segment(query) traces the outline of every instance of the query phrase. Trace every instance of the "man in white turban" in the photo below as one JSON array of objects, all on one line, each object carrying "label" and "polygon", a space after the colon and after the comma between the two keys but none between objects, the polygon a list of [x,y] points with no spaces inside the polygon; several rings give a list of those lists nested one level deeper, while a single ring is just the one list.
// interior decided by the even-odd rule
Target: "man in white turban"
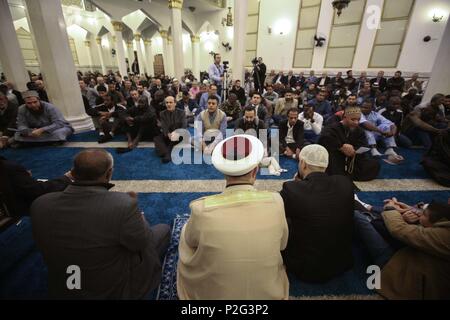
[{"label": "man in white turban", "polygon": [[257,300],[262,299],[288,299],[289,284],[280,252],[287,246],[288,230],[282,198],[276,193],[256,190],[254,186],[259,164],[263,158],[264,150],[263,144],[255,137],[248,135],[236,135],[222,141],[213,149],[212,160],[214,167],[225,175],[226,188],[223,193],[198,199],[190,203],[191,216],[182,231],[179,246],[179,257],[177,275],[177,290],[180,299],[230,300],[241,299]]}]

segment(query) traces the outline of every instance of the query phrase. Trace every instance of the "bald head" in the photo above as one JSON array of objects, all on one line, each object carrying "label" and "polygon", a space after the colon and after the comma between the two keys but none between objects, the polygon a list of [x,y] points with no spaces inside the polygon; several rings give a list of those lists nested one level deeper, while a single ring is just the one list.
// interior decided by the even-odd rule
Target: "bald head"
[{"label": "bald head", "polygon": [[88,149],[83,151],[82,151],[75,156],[73,165],[72,174],[76,181],[88,181],[109,182],[112,176],[113,162],[113,158],[110,153],[102,149]]}]

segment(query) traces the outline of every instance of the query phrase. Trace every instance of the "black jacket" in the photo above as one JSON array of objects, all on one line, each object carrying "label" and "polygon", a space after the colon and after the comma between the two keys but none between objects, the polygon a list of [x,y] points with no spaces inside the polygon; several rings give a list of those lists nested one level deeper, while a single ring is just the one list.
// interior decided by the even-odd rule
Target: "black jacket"
[{"label": "black jacket", "polygon": [[133,106],[128,109],[124,112],[121,112],[119,115],[120,118],[124,120],[128,117],[130,117],[134,118],[134,123],[139,124],[155,124],[156,126],[156,112],[152,106],[148,105],[145,107]]},{"label": "black jacket", "polygon": [[353,267],[352,248],[352,237],[354,202],[353,186],[351,181],[343,176],[329,176],[325,173],[310,173],[303,181],[289,181],[284,183],[281,193],[284,202],[286,215],[289,227],[289,238],[287,247],[283,254],[287,270],[303,281],[316,282],[325,282]]},{"label": "black jacket", "polygon": [[[70,299],[141,299],[159,284],[161,272],[161,266],[152,232],[137,204],[137,200],[124,193],[107,191],[111,185],[81,184],[73,183],[63,191],[47,194],[37,199],[31,207],[30,212],[33,230],[33,236],[48,268],[48,285],[50,298]],[[67,268],[72,265],[79,266],[81,274],[81,290],[69,290],[67,286],[68,277]]]},{"label": "black jacket", "polygon": [[372,78],[370,81],[371,85],[373,86],[374,83],[378,83],[380,91],[383,92],[386,90],[387,84],[387,79],[383,77],[381,78]]},{"label": "black jacket", "polygon": [[[327,76],[326,78],[325,76],[325,78],[324,86],[328,86],[326,85],[331,84],[332,80],[331,78]],[[321,81],[322,81],[323,77],[319,77],[317,80],[316,84],[318,85],[316,86],[319,86]]]},{"label": "black jacket", "polygon": [[29,209],[33,201],[40,196],[47,193],[61,191],[65,189],[70,182],[69,178],[63,176],[59,178],[46,181],[47,182],[38,181],[32,177],[28,171],[21,165],[11,160],[0,157],[0,191],[7,208],[11,215],[17,217],[27,215],[29,214]]},{"label": "black jacket", "polygon": [[187,127],[187,121],[186,116],[184,110],[176,109],[172,112],[171,112],[167,110],[161,111],[160,115],[161,129],[162,132],[165,137],[168,133],[172,132],[177,129],[182,129],[180,128],[186,129]]},{"label": "black jacket", "polygon": [[248,134],[252,134],[252,132],[248,132],[246,133],[247,130],[255,130],[256,134],[256,137],[260,138],[259,135],[259,130],[266,129],[265,122],[258,118],[256,122],[256,118],[252,123],[247,123],[243,117],[241,117],[236,121],[235,126],[235,130],[243,130],[244,133]]},{"label": "black jacket", "polygon": [[[304,143],[304,125],[302,121],[298,120],[294,126],[293,131],[293,137],[295,141],[296,145],[296,148],[301,149]],[[286,137],[288,132],[288,120],[286,119],[279,123],[279,143],[281,147],[286,148],[287,144],[285,140]]]},{"label": "black jacket", "polygon": [[[95,117],[100,116],[100,112],[110,112],[110,111],[105,104],[101,104],[87,110],[86,109],[86,113],[92,117]],[[112,117],[115,118],[119,118],[126,111],[125,107],[119,104],[115,104],[114,112],[112,112]]]},{"label": "black jacket", "polygon": [[230,89],[230,94],[232,93],[236,94],[241,105],[242,106],[244,106],[246,103],[247,98],[245,92],[245,91],[241,86],[238,90],[234,85],[231,91]]}]

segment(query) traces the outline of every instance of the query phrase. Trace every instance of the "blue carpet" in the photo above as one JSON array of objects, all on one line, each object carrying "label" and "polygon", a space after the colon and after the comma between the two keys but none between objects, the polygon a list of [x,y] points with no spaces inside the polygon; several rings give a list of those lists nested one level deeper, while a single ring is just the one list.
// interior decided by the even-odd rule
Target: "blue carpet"
[{"label": "blue carpet", "polygon": [[[187,180],[198,179],[223,179],[223,175],[206,164],[192,165],[183,164],[177,165],[170,163],[162,166],[154,148],[142,148],[129,153],[117,154],[114,149],[107,149],[114,155],[115,167],[113,179],[118,180],[162,180],[183,179]],[[9,149],[0,152],[2,156],[12,159],[20,163],[30,170],[36,178],[55,178],[67,172],[71,167],[73,157],[83,148],[65,148],[44,147],[40,148],[21,149],[13,150]],[[402,165],[390,165],[381,160],[381,171],[379,177],[387,179],[418,179],[429,178],[420,163],[421,150],[410,150],[402,149],[400,153],[407,159]],[[280,162],[281,167],[289,171],[278,176],[259,176],[263,179],[279,179],[284,180],[292,178],[297,169],[297,164],[294,160],[281,157]]]},{"label": "blue carpet", "polygon": [[[19,225],[14,225],[0,234],[0,299],[44,299],[47,295],[47,271],[42,259],[33,242],[29,218],[24,218]],[[207,165],[185,166],[161,165],[153,149],[144,148],[127,154],[118,155],[113,152],[115,163],[114,180],[134,180],[157,179],[163,180],[178,179],[222,179],[222,175]],[[70,169],[73,156],[82,149],[76,148],[64,148],[46,147],[38,148],[0,151],[1,155],[19,162],[32,171],[35,178],[53,178],[61,175]],[[313,296],[329,294],[365,294],[369,292],[365,286],[365,267],[367,260],[362,249],[355,243],[355,268],[330,282],[319,286],[302,283],[291,277],[291,296]],[[150,224],[164,223],[172,224],[177,215],[189,211],[189,202],[210,193],[139,193],[139,204]],[[434,199],[445,201],[450,197],[450,192],[446,191],[434,192],[363,192],[359,194],[360,199],[371,204],[380,205],[384,199],[394,196],[407,203],[422,201],[428,202]],[[419,163],[421,150],[401,150],[407,160],[404,164],[397,166],[389,166],[383,162],[380,178],[390,179],[403,178],[423,178],[427,177]],[[290,179],[296,170],[296,164],[293,160],[281,159],[281,165],[290,171],[280,177],[259,177],[263,179]],[[96,141],[95,133],[90,133],[73,136],[71,141]],[[119,142],[124,137],[117,137]]]}]

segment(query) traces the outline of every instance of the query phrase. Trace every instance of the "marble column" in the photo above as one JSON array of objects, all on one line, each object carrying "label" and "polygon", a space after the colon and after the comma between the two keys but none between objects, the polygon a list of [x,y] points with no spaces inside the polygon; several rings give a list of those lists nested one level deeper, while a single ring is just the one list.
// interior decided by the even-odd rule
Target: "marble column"
[{"label": "marble column", "polygon": [[167,44],[168,51],[168,55],[169,63],[168,62],[170,73],[168,74],[172,77],[176,77],[174,71],[174,62],[173,47],[173,43],[172,38],[169,34]]},{"label": "marble column", "polygon": [[148,75],[150,76],[154,76],[154,68],[153,61],[154,59],[152,49],[152,40],[150,39],[146,39],[145,41],[144,39],[145,55],[145,59],[147,67]]},{"label": "marble column", "polygon": [[116,41],[116,54],[119,71],[122,76],[126,76],[127,74],[126,62],[125,57],[125,52],[122,44],[123,42],[123,38],[122,34],[123,28],[123,23],[119,21],[114,21],[110,22],[112,23],[114,30],[114,34]]},{"label": "marble column", "polygon": [[93,71],[93,61],[92,57],[91,48],[90,49],[91,44],[89,40],[84,41],[84,45],[85,43],[88,58],[89,68],[90,71]]},{"label": "marble column", "polygon": [[434,65],[431,74],[427,87],[424,94],[423,101],[431,101],[432,96],[437,93],[441,93],[445,95],[449,94],[450,90],[450,65],[448,62],[450,55],[450,18],[447,19],[445,30],[441,38],[441,43],[438,52],[434,61]]},{"label": "marble column", "polygon": [[244,77],[245,55],[245,44],[246,32],[248,9],[248,1],[235,1],[234,6],[234,13],[235,19],[234,23],[233,54],[233,65],[231,66],[233,74],[233,80],[239,80],[244,84]]},{"label": "marble column", "polygon": [[179,79],[184,75],[184,57],[183,50],[182,29],[181,8],[182,10],[183,0],[169,0],[169,9],[171,9],[171,26],[173,41],[173,51],[172,49],[174,68],[174,76]]},{"label": "marble column", "polygon": [[107,74],[107,71],[106,66],[104,60],[103,51],[101,43],[101,37],[97,37],[96,40],[97,49],[99,57],[99,59],[102,71],[102,74],[105,75]]},{"label": "marble column", "polygon": [[170,71],[169,62],[170,61],[169,57],[168,38],[168,34],[167,30],[160,30],[159,32],[161,36],[163,44],[163,54],[164,70],[164,74],[167,75],[171,75]]},{"label": "marble column", "polygon": [[70,47],[65,20],[62,9],[60,0],[47,0],[43,1],[25,0],[30,28],[34,36],[40,64],[41,70],[47,90],[50,101],[62,112],[65,117],[72,125],[77,132],[89,130],[93,129],[92,118],[85,114],[83,102],[80,91],[74,63]]},{"label": "marble column", "polygon": [[131,71],[132,73],[132,65],[135,59],[134,53],[133,42],[131,41],[127,41],[126,43],[127,51],[129,62],[130,73]]},{"label": "marble column", "polygon": [[137,33],[135,34],[134,35],[134,42],[136,49],[138,57],[139,68],[140,74],[148,73],[147,64],[144,58],[144,55],[142,51],[141,40],[141,34]]},{"label": "marble column", "polygon": [[7,0],[0,0],[0,55],[0,61],[3,68],[3,71],[7,79],[13,83],[19,91],[24,91],[27,89],[26,84],[29,80],[21,50],[14,26],[12,17]]},{"label": "marble column", "polygon": [[197,35],[191,35],[192,49],[192,63],[193,69],[192,71],[194,75],[197,79],[200,79],[200,37]]}]

